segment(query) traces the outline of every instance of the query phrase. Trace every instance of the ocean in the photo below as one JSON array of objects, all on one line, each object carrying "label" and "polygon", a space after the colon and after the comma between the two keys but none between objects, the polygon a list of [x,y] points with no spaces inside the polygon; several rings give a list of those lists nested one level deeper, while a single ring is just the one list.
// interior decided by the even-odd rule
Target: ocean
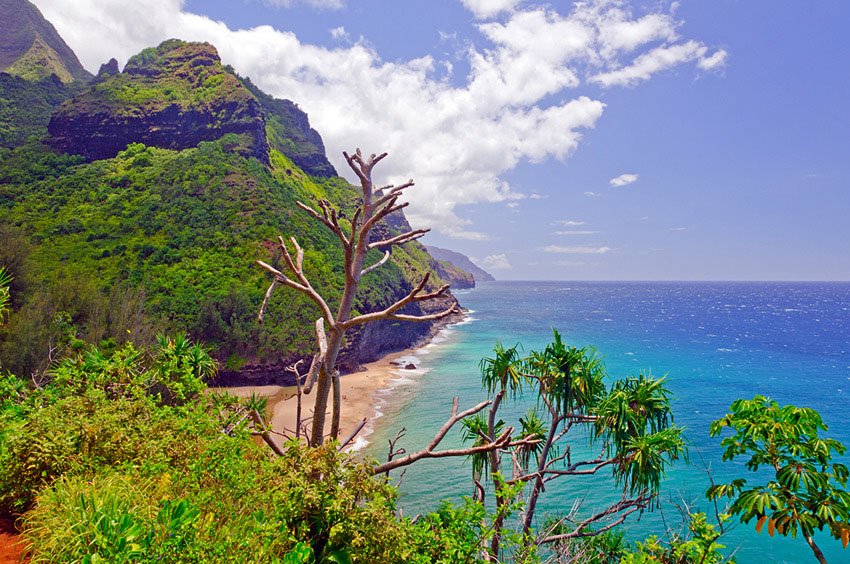
[{"label": "ocean", "polygon": [[[596,347],[612,378],[648,373],[665,377],[672,395],[675,423],[686,428],[690,462],[677,463],[667,475],[661,495],[661,508],[626,522],[627,537],[633,541],[681,524],[680,506],[711,513],[714,509],[703,497],[710,473],[718,483],[738,476],[756,480],[740,463],[722,463],[719,440],[708,437],[709,423],[725,414],[733,400],[763,394],[778,401],[817,409],[830,427],[826,435],[850,445],[850,283],[708,282],[547,282],[485,282],[475,289],[455,293],[470,312],[467,321],[443,331],[431,344],[408,357],[417,369],[401,370],[391,389],[380,394],[379,407],[382,417],[364,453],[381,461],[386,458],[388,440],[404,427],[407,433],[397,444],[410,452],[423,448],[450,413],[452,397],[459,396],[462,410],[484,399],[478,365],[498,341],[509,347],[519,343],[526,352],[544,347],[556,328],[571,345]],[[460,459],[424,460],[409,467],[401,482],[399,505],[408,516],[435,510],[443,498],[457,500],[472,492],[469,463]],[[803,538],[770,537],[734,520],[735,526],[719,540],[742,562],[813,562],[813,555]],[[571,477],[552,483],[543,497],[538,515],[567,513],[579,502],[585,513],[618,496],[606,474],[590,477]],[[830,562],[850,562],[850,551],[826,533],[815,536]],[[503,415],[507,419],[523,414],[527,406],[517,405]],[[445,447],[460,444],[458,428],[445,440]]]}]

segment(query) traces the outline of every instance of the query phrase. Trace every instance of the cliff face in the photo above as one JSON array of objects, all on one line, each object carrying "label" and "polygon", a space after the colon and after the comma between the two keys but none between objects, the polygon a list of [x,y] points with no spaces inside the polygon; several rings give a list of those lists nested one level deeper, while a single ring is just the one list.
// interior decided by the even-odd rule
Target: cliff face
[{"label": "cliff face", "polygon": [[483,282],[496,280],[493,276],[473,263],[469,258],[461,253],[433,246],[427,246],[428,253],[438,261],[447,262],[456,267],[473,275],[475,281]]},{"label": "cliff face", "polygon": [[326,157],[324,144],[318,132],[310,126],[307,114],[300,109],[297,104],[289,100],[273,98],[260,90],[246,77],[242,82],[260,102],[266,118],[268,140],[271,147],[286,155],[300,168],[311,175],[325,178],[337,176],[337,172]]},{"label": "cliff face", "polygon": [[467,289],[475,287],[475,280],[472,274],[467,272],[448,261],[438,260],[434,259],[431,264],[432,267],[438,275],[449,283],[453,289]]},{"label": "cliff face", "polygon": [[0,70],[30,80],[43,80],[55,74],[64,84],[75,80],[88,81],[92,76],[82,66],[74,53],[35,6],[27,0],[0,0]]},{"label": "cliff face", "polygon": [[227,134],[235,134],[241,137],[237,151],[246,156],[252,156],[268,164],[268,144],[266,140],[266,124],[260,103],[240,81],[222,65],[216,49],[211,45],[170,40],[155,48],[147,49],[129,60],[123,72],[112,76],[109,71],[102,72],[93,86],[62,105],[51,118],[48,128],[50,146],[59,151],[83,155],[90,160],[111,158],[132,143],[179,150],[193,147],[204,141],[213,141]]}]

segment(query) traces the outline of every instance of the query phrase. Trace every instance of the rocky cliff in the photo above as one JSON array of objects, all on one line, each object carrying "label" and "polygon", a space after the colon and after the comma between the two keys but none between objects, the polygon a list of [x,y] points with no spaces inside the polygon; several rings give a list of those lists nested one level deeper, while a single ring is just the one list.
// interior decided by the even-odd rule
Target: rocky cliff
[{"label": "rocky cliff", "polygon": [[475,281],[474,277],[471,273],[466,271],[447,261],[434,259],[432,262],[432,268],[438,273],[440,277],[447,281],[453,289],[467,289],[475,287]]},{"label": "rocky cliff", "polygon": [[90,160],[112,158],[132,143],[179,150],[193,147],[204,141],[213,141],[227,134],[237,134],[240,139],[237,151],[268,163],[268,144],[266,138],[266,124],[260,103],[233,73],[226,71],[213,45],[170,40],[155,48],[147,49],[130,59],[121,73],[112,75],[106,69],[92,86],[64,104],[54,113],[48,126],[49,144],[58,151],[83,155]]},{"label": "rocky cliff", "polygon": [[337,172],[327,159],[323,142],[318,132],[310,126],[308,115],[290,100],[277,99],[264,93],[247,78],[243,78],[242,82],[259,101],[265,113],[268,140],[271,147],[286,155],[300,168],[311,175],[325,178],[336,176]]},{"label": "rocky cliff", "polygon": [[432,257],[441,262],[447,262],[464,271],[472,274],[475,281],[481,282],[492,281],[496,280],[493,276],[473,263],[469,258],[461,253],[433,246],[426,246],[427,250]]}]

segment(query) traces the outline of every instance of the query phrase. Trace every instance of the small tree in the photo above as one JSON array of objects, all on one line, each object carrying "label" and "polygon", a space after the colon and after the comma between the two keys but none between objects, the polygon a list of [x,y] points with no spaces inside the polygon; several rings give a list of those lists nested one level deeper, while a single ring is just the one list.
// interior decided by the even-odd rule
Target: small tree
[{"label": "small tree", "polygon": [[725,496],[733,500],[729,508],[731,514],[738,515],[745,524],[756,518],[756,530],[760,532],[767,522],[769,535],[779,534],[794,537],[801,532],[819,562],[826,563],[825,556],[814,540],[814,531],[826,529],[847,548],[850,537],[850,493],[845,490],[848,478],[848,467],[832,460],[833,454],[844,455],[845,447],[836,440],[817,436],[828,428],[815,410],[789,405],[781,406],[776,402],[762,396],[757,396],[751,400],[737,400],[731,406],[729,414],[711,423],[710,436],[718,436],[728,427],[734,433],[722,439],[723,461],[730,461],[739,456],[749,457],[745,464],[748,470],[755,472],[764,466],[773,470],[774,478],[761,485],[747,487],[747,479],[736,479],[729,483],[712,485],[707,492],[708,499],[717,499]]},{"label": "small tree", "polygon": [[[348,164],[360,180],[362,199],[350,220],[344,219],[342,214],[326,200],[317,201],[319,211],[301,202],[296,204],[333,232],[337,237],[344,252],[344,284],[336,313],[332,312],[325,298],[316,291],[305,274],[303,266],[304,253],[295,238],[291,238],[292,254],[283,238],[278,239],[289,276],[261,260],[256,262],[275,277],[266,293],[259,315],[260,323],[271,295],[278,284],[297,290],[311,299],[319,308],[321,315],[315,326],[318,349],[305,376],[296,373],[296,381],[306,380],[303,393],[309,394],[315,383],[316,389],[311,432],[308,441],[310,445],[317,446],[325,441],[326,413],[331,390],[333,395],[330,435],[332,439],[338,439],[341,403],[337,362],[346,332],[354,327],[379,320],[432,321],[446,317],[457,310],[454,305],[438,313],[427,315],[413,315],[400,313],[409,304],[433,299],[446,293],[448,284],[428,292],[429,274],[425,275],[406,296],[382,310],[351,317],[352,307],[362,276],[380,267],[390,259],[392,247],[416,240],[431,230],[427,229],[410,230],[381,240],[373,240],[370,236],[374,227],[386,217],[407,207],[408,203],[397,203],[403,191],[414,184],[412,180],[398,186],[390,185],[375,189],[372,179],[372,169],[388,154],[371,155],[366,159],[358,148],[354,155],[343,153]],[[383,251],[383,257],[366,267],[367,253],[374,248]]]}]

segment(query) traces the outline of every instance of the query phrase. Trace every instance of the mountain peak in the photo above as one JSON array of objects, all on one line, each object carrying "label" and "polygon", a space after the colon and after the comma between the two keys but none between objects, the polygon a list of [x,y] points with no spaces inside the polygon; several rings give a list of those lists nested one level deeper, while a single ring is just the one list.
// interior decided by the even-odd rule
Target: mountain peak
[{"label": "mountain peak", "polygon": [[3,16],[0,20],[0,71],[19,76],[28,80],[41,80],[55,74],[65,84],[74,80],[89,81],[93,76],[85,70],[70,47],[64,41],[50,22],[46,20],[37,7],[27,0],[0,0],[0,12]]},{"label": "mountain peak", "polygon": [[90,87],[61,106],[51,118],[48,128],[50,145],[61,151],[80,154],[91,160],[113,157],[131,143],[138,142],[162,148],[181,149],[193,147],[203,141],[211,141],[231,133],[240,136],[239,151],[268,163],[268,148],[263,111],[259,102],[234,74],[222,65],[216,49],[208,43],[190,43],[173,39],[144,50],[130,59],[122,72],[117,74],[103,73]]},{"label": "mountain peak", "polygon": [[306,114],[290,101],[276,99],[263,93],[247,79],[240,78],[231,68],[223,65],[215,47],[210,44],[170,39],[130,58],[121,73],[113,61],[105,65],[88,88],[59,107],[50,119],[48,143],[59,151],[80,154],[92,161],[114,157],[130,143],[180,150],[197,146],[199,142],[216,140],[227,134],[237,134],[236,151],[269,164],[269,149],[277,149],[310,175],[325,177],[335,176],[336,172],[327,159],[321,138],[310,126]]}]

